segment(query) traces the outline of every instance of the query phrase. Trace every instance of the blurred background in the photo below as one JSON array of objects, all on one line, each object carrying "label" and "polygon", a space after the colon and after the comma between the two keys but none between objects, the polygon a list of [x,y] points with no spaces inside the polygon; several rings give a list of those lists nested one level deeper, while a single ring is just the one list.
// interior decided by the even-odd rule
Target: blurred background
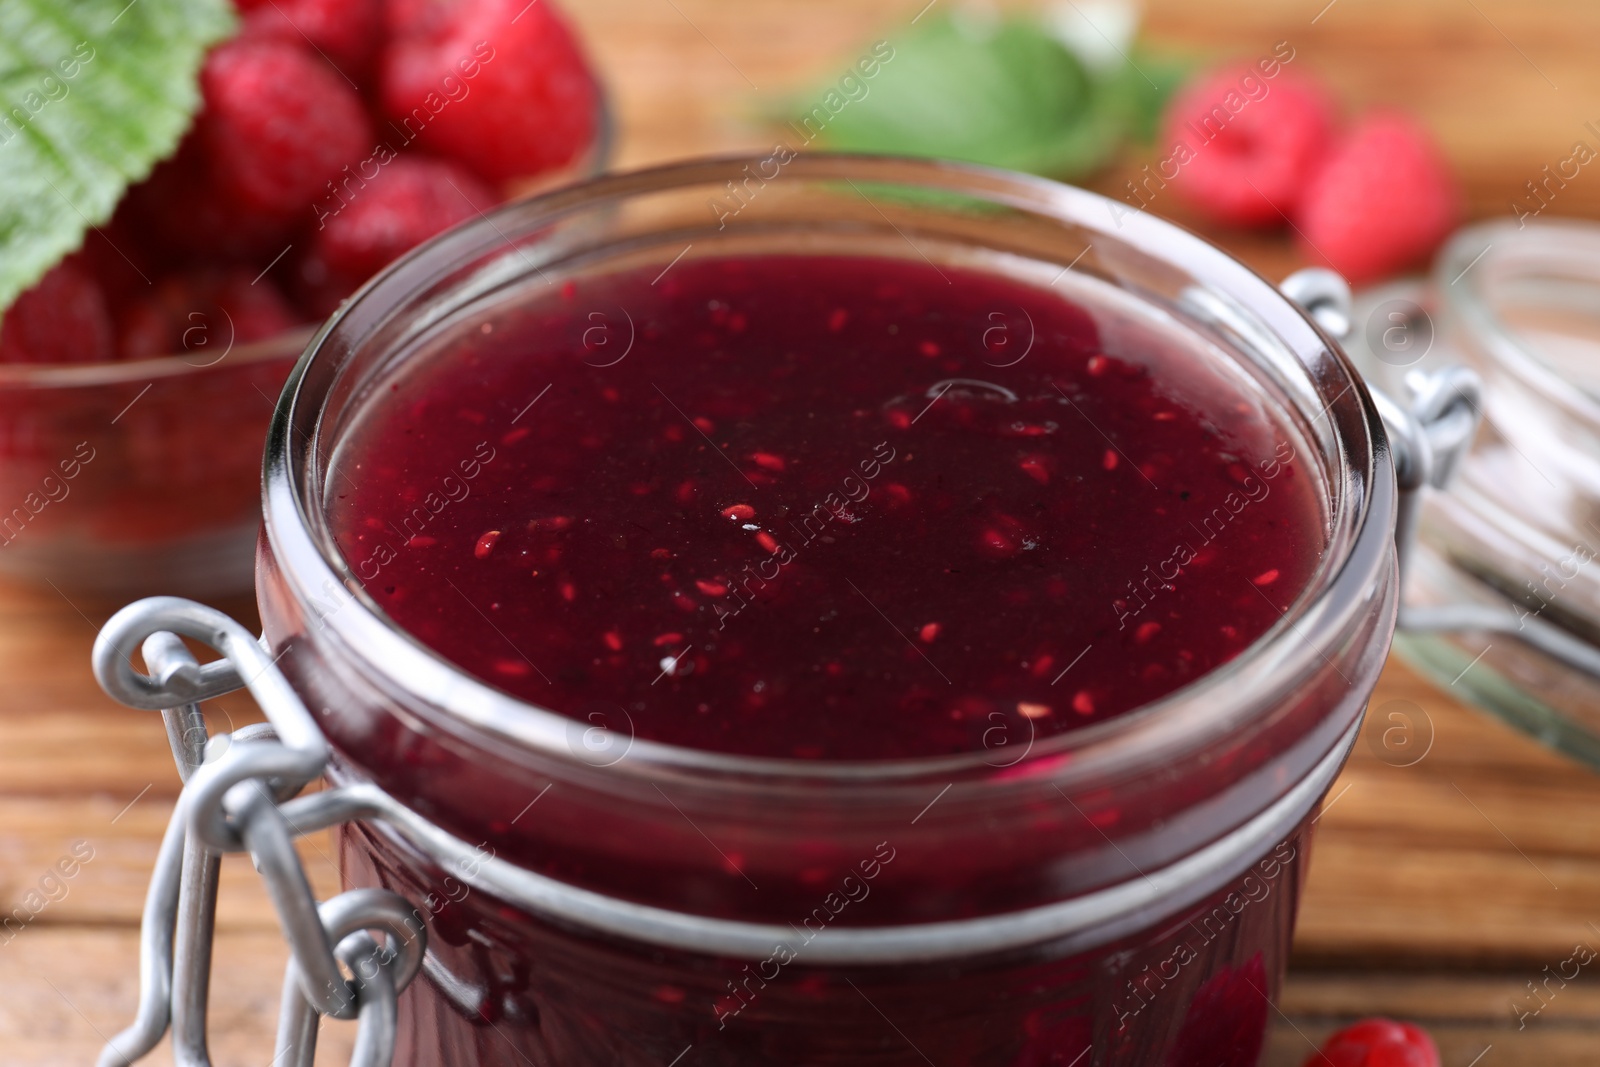
[{"label": "blurred background", "polygon": [[[899,41],[953,17],[979,26],[1014,10],[1047,22],[1135,82],[1121,126],[1056,160],[1086,185],[1121,200],[1171,149],[1156,129],[1169,91],[1225,64],[1292,52],[1292,72],[1320,84],[1344,126],[1377,108],[1397,108],[1427,135],[1459,196],[1451,221],[1515,217],[1537,207],[1547,216],[1600,217],[1600,172],[1573,162],[1578,142],[1600,147],[1600,5],[1583,0],[1155,0],[1137,9],[1103,3],[958,5],[952,0],[572,0],[564,8],[610,98],[615,138],[611,166],[626,169],[708,152],[767,152],[796,136],[785,121],[805,113],[875,41]],[[1600,1054],[1600,976],[1569,961],[1600,951],[1600,777],[1456,699],[1451,686],[1434,687],[1393,661],[1373,700],[1365,735],[1321,817],[1291,970],[1263,1063],[1298,1066],[1325,1035],[1352,1019],[1377,1013],[1421,1021],[1435,1034],[1449,1067],[1592,1065]],[[137,923],[150,863],[179,785],[157,718],[116,707],[96,689],[87,666],[96,629],[123,599],[18,579],[0,592],[0,903],[48,900],[0,937],[0,1064],[85,1063],[131,1015],[136,999]],[[224,867],[212,1012],[215,1063],[256,1067],[269,1059],[284,949],[267,898],[245,859],[231,856]],[[1161,190],[1146,209],[1196,229],[1273,280],[1333,252],[1286,218],[1241,226],[1205,198]],[[256,720],[247,700],[236,696],[208,709],[217,730]],[[323,891],[337,883],[325,840],[311,839],[302,850]],[[329,1026],[321,1055],[343,1063],[350,1029]],[[1430,245],[1401,265],[1371,265],[1371,281],[1426,264]],[[254,627],[249,595],[210,598]],[[1377,181],[1347,194],[1384,211],[1385,185]],[[39,881],[69,856],[76,872],[58,888]],[[956,85],[951,106],[983,106]],[[835,135],[875,136],[869,122]]]},{"label": "blurred background", "polygon": [[[1596,140],[1584,124],[1600,118],[1600,72],[1589,60],[1584,43],[1600,24],[1600,11],[1581,0],[1391,0],[1311,0],[1222,0],[1202,5],[1169,0],[1142,3],[1139,40],[1164,56],[1187,59],[1203,68],[1222,59],[1252,62],[1285,40],[1297,51],[1293,65],[1330,86],[1347,116],[1378,106],[1400,107],[1415,117],[1436,137],[1462,185],[1470,218],[1512,216],[1512,202],[1527,199],[1526,183],[1569,156],[1576,139]],[[593,0],[571,11],[614,94],[620,125],[617,164],[626,167],[669,160],[693,152],[768,148],[772,128],[750,121],[772,103],[826,82],[864,43],[893,36],[924,8],[924,3],[816,1],[800,12],[793,3]],[[1279,251],[1293,242],[1257,239],[1213,228],[1206,235],[1275,277],[1297,263]],[[1143,165],[1166,153],[1134,146],[1106,171],[1082,184],[1116,195]],[[1600,184],[1579,179],[1563,189],[1556,213],[1592,218],[1600,211]],[[1198,219],[1177,197],[1151,210],[1192,226]],[[1077,2],[1058,5],[1061,20],[1097,16],[1106,5]],[[977,10],[1036,11],[1046,4],[978,4]],[[954,4],[941,0],[926,17]]]}]

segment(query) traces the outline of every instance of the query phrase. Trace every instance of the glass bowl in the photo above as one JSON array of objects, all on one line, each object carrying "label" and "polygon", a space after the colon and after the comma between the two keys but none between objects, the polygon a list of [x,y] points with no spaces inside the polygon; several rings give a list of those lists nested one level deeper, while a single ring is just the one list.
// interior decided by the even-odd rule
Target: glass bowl
[{"label": "glass bowl", "polygon": [[164,588],[200,597],[236,591],[246,579],[258,522],[260,452],[276,396],[312,330],[308,327],[206,358],[193,354],[91,365],[0,365],[0,574],[62,590],[132,596]]},{"label": "glass bowl", "polygon": [[[186,352],[145,360],[72,365],[0,364],[0,575],[60,591],[123,598],[159,593],[212,597],[249,590],[260,511],[261,453],[275,402],[315,326],[308,325],[247,345],[209,336]],[[518,196],[600,174],[612,158],[615,122],[602,84],[594,141],[581,159],[557,171],[507,183]]]}]

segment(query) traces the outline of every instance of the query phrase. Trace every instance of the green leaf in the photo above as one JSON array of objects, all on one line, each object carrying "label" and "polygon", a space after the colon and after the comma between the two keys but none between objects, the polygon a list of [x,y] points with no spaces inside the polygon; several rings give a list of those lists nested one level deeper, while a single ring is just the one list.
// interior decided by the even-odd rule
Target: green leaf
[{"label": "green leaf", "polygon": [[128,186],[148,175],[155,163],[172,153],[199,106],[198,71],[208,47],[232,33],[235,18],[227,0],[0,0],[0,309],[5,307],[57,262],[80,245],[88,229],[106,221]]},{"label": "green leaf", "polygon": [[1128,123],[1131,136],[1144,143],[1153,140],[1159,130],[1162,115],[1170,98],[1193,73],[1193,63],[1182,59],[1162,57],[1135,49],[1130,60],[1108,75],[1105,94],[1113,99]]},{"label": "green leaf", "polygon": [[1012,18],[981,28],[959,18],[931,17],[894,45],[895,53],[871,79],[859,79],[867,94],[851,99],[834,86],[821,87],[798,114],[796,128],[813,130],[821,126],[820,144],[836,149],[956,159],[1068,178],[1080,177],[1105,164],[1130,136],[1149,137],[1174,82],[1170,66],[1141,74],[1145,64],[1124,60],[1094,71],[1042,24],[1027,18]]}]

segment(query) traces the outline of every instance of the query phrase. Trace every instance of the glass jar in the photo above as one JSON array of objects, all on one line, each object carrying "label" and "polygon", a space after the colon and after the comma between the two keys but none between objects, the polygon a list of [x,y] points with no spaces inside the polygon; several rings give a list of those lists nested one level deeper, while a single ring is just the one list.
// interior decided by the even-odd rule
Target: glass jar
[{"label": "glass jar", "polygon": [[1461,230],[1442,250],[1429,279],[1386,286],[1364,295],[1353,313],[1359,329],[1347,344],[1366,378],[1392,396],[1405,399],[1422,374],[1451,364],[1469,368],[1482,379],[1482,429],[1446,491],[1428,490],[1407,580],[1407,608],[1476,612],[1475,625],[1412,630],[1403,614],[1396,650],[1434,680],[1565,753],[1600,768],[1600,651],[1559,653],[1563,646],[1600,644],[1600,378],[1600,225],[1575,219],[1485,222]]},{"label": "glass jar", "polygon": [[[319,333],[289,382],[269,437],[258,586],[266,642],[335,748],[334,781],[375,783],[422,821],[517,869],[491,894],[460,859],[445,865],[383,822],[347,827],[340,846],[346,883],[392,887],[416,902],[431,934],[424,974],[401,1001],[400,1064],[699,1065],[1254,1065],[1287,956],[1315,807],[1345,757],[1388,647],[1396,615],[1394,474],[1373,402],[1336,344],[1272,285],[1194,235],[1086,192],[1019,175],[935,162],[791,154],[781,147],[765,158],[713,160],[606,178],[506,207],[407,256],[371,283]],[[693,249],[697,255],[814,254],[916,257],[983,270],[1047,270],[1057,290],[1087,307],[1133,303],[1239,369],[1291,426],[1298,463],[1323,498],[1327,546],[1311,585],[1269,632],[1230,664],[1132,714],[1058,737],[954,757],[846,763],[734,757],[632,739],[625,722],[580,723],[510,697],[443,661],[383,617],[333,543],[326,519],[329,465],[357,410],[427,337],[550,284],[625,267],[666,266]]]}]

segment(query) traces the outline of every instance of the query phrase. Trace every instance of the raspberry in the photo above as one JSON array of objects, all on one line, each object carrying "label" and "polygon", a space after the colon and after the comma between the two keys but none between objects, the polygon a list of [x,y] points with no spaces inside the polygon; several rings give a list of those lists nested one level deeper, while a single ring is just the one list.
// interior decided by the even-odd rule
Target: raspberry
[{"label": "raspberry", "polygon": [[88,267],[75,255],[63,260],[15,300],[0,319],[0,363],[99,363],[112,358],[113,336],[109,310],[103,292]]},{"label": "raspberry", "polygon": [[213,298],[219,307],[226,310],[231,320],[236,344],[247,344],[273,337],[297,325],[301,320],[269,278],[255,280],[245,270],[225,274],[213,292]]},{"label": "raspberry", "polygon": [[125,360],[189,353],[195,362],[209,362],[220,358],[232,348],[277,335],[295,325],[298,319],[268,278],[254,280],[249,270],[237,269],[223,271],[201,270],[158,278],[152,291],[125,307],[118,319],[118,355]]},{"label": "raspberry", "polygon": [[80,257],[93,274],[109,306],[114,310],[130,299],[136,298],[149,288],[149,279],[171,265],[167,258],[158,254],[135,228],[123,202],[112,219],[103,225],[92,229],[86,234]]},{"label": "raspberry", "polygon": [[302,310],[313,319],[326,318],[373,273],[421,241],[497,202],[480,180],[458,166],[437,160],[401,157],[386,165],[376,178],[355,189],[355,198],[338,212],[324,218],[324,227],[314,235],[310,249],[298,258],[293,270],[293,291]]},{"label": "raspberry", "polygon": [[494,196],[476,177],[453,163],[426,158],[400,157],[384,166],[376,177],[354,192],[354,200],[324,221],[324,226],[314,237],[313,254],[319,256],[330,271],[365,279],[417,244],[495,204]]},{"label": "raspberry", "polygon": [[160,357],[176,351],[178,333],[160,301],[152,298],[133,302],[123,309],[117,320],[116,356],[124,360],[139,360]]},{"label": "raspberry", "polygon": [[301,48],[274,41],[245,40],[227,43],[208,56],[201,79],[205,107],[196,128],[214,180],[226,196],[243,208],[284,219],[308,208],[342,167],[358,162],[373,146],[372,134],[358,94],[336,73]]},{"label": "raspberry", "polygon": [[384,0],[385,29],[390,38],[413,37],[436,35],[445,32],[452,17],[452,5],[444,0]]},{"label": "raspberry", "polygon": [[245,14],[241,37],[281,41],[301,47],[309,46],[333,65],[340,74],[359,83],[370,69],[383,28],[382,0],[238,0],[238,6]]},{"label": "raspberry", "polygon": [[[130,189],[116,215],[146,245],[177,259],[231,262],[269,260],[291,242],[296,224],[306,220],[251,210],[217,185],[200,141],[193,134],[181,144],[175,156],[157,166],[148,179]],[[138,287],[143,288],[147,282],[141,277]],[[141,271],[153,273],[141,264]]]},{"label": "raspberry", "polygon": [[1338,142],[1305,191],[1297,220],[1307,257],[1326,263],[1354,284],[1376,280],[1426,258],[1451,231],[1461,211],[1461,196],[1446,163],[1426,132],[1409,117],[1393,112],[1373,112]]},{"label": "raspberry", "polygon": [[[1173,163],[1180,168],[1173,184],[1178,191],[1212,220],[1235,225],[1268,225],[1281,223],[1285,215],[1292,215],[1302,189],[1331,140],[1335,108],[1321,85],[1283,70],[1269,81],[1252,67],[1231,67],[1219,70],[1190,84],[1171,102],[1165,119],[1166,137],[1174,152]],[[1187,159],[1176,148],[1184,144],[1190,153]]]},{"label": "raspberry", "polygon": [[565,166],[575,160],[594,139],[599,90],[572,32],[547,0],[530,5],[523,0],[470,0],[453,9],[427,0],[395,0],[388,11],[392,38],[380,60],[381,98],[394,121],[439,153],[466,164],[490,181],[503,181]]},{"label": "raspberry", "polygon": [[1441,1059],[1436,1045],[1427,1033],[1415,1025],[1377,1018],[1358,1022],[1336,1033],[1325,1043],[1320,1052],[1314,1053],[1305,1061],[1304,1067],[1440,1067]]},{"label": "raspberry", "polygon": [[365,278],[357,275],[333,271],[321,257],[312,252],[298,258],[291,271],[289,288],[297,306],[307,319],[318,320],[327,318],[358,288]]}]

